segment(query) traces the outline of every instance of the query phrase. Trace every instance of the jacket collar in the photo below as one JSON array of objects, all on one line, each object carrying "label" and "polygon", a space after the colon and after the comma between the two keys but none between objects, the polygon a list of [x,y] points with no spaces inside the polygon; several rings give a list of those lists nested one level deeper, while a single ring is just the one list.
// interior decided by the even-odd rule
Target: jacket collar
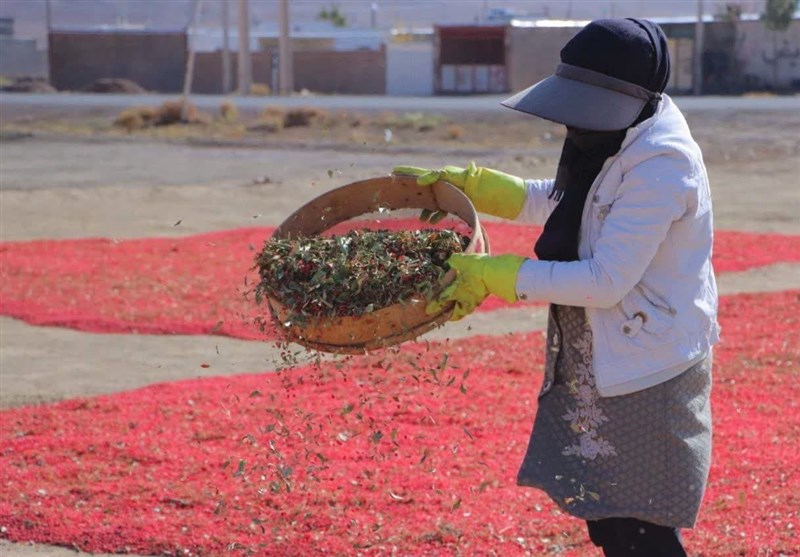
[{"label": "jacket collar", "polygon": [[676,109],[674,103],[667,94],[663,94],[654,115],[640,123],[636,126],[629,128],[621,145],[620,152],[624,150],[637,139],[646,131],[652,127],[661,118],[663,114],[670,113]]}]

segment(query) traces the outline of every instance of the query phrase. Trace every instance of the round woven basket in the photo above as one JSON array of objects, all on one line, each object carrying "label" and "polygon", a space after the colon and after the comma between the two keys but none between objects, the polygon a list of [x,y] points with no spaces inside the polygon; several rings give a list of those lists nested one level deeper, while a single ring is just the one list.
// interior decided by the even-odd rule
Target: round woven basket
[{"label": "round woven basket", "polygon": [[[342,222],[383,209],[393,210],[414,209],[442,210],[460,218],[471,229],[471,237],[465,253],[488,253],[488,242],[472,203],[459,189],[445,182],[438,182],[430,187],[420,187],[412,176],[387,176],[352,183],[330,191],[314,199],[293,213],[273,234],[273,238],[287,238],[318,235]],[[284,332],[287,339],[312,349],[339,354],[357,354],[394,345],[417,337],[445,323],[452,313],[452,307],[433,315],[425,312],[427,300],[422,296],[403,303],[390,306],[359,316],[305,318],[301,320],[292,319],[290,310],[273,298],[268,299],[270,310],[277,327]],[[443,278],[441,288],[453,281],[455,272],[450,270]]]}]

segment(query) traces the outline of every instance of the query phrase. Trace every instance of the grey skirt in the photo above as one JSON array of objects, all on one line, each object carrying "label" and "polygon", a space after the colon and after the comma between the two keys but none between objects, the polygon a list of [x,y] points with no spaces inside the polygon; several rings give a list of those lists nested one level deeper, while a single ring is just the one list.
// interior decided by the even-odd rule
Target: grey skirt
[{"label": "grey skirt", "polygon": [[711,387],[711,357],[706,358],[671,380],[645,390],[622,396],[602,398],[597,393],[592,372],[592,335],[583,308],[553,305],[550,310],[545,376],[538,402],[538,409],[528,448],[517,478],[518,484],[542,489],[566,512],[581,519],[592,520],[615,517],[630,517],[669,527],[691,527],[695,524],[707,481],[711,451],[711,414],[709,398]]}]

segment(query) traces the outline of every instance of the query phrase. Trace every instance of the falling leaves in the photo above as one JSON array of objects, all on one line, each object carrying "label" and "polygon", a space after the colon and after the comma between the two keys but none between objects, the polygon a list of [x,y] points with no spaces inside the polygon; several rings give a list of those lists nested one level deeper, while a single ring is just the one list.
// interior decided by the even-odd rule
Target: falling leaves
[{"label": "falling leaves", "polygon": [[384,437],[383,433],[379,430],[377,430],[372,433],[370,437],[370,441],[375,444],[379,443],[383,438]]},{"label": "falling leaves", "polygon": [[392,500],[399,501],[405,501],[408,499],[407,498],[397,494],[390,490],[388,493]]}]

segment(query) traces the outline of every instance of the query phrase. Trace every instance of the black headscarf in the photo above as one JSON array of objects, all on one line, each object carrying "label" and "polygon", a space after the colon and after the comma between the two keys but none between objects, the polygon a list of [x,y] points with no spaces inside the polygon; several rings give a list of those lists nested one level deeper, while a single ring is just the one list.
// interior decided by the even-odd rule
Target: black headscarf
[{"label": "black headscarf", "polygon": [[[663,92],[669,79],[670,63],[666,37],[661,29],[649,20],[631,19],[598,20],[589,24],[567,43],[560,53],[562,62],[592,70],[639,85],[657,93]],[[628,129],[613,131],[593,131],[568,128],[560,158],[554,186],[550,196],[559,202],[548,219],[534,249],[539,260],[560,261],[573,261],[578,259],[578,242],[582,215],[588,192],[606,160],[618,152]],[[659,101],[656,99],[646,105],[631,127],[635,126],[654,115]]]}]

